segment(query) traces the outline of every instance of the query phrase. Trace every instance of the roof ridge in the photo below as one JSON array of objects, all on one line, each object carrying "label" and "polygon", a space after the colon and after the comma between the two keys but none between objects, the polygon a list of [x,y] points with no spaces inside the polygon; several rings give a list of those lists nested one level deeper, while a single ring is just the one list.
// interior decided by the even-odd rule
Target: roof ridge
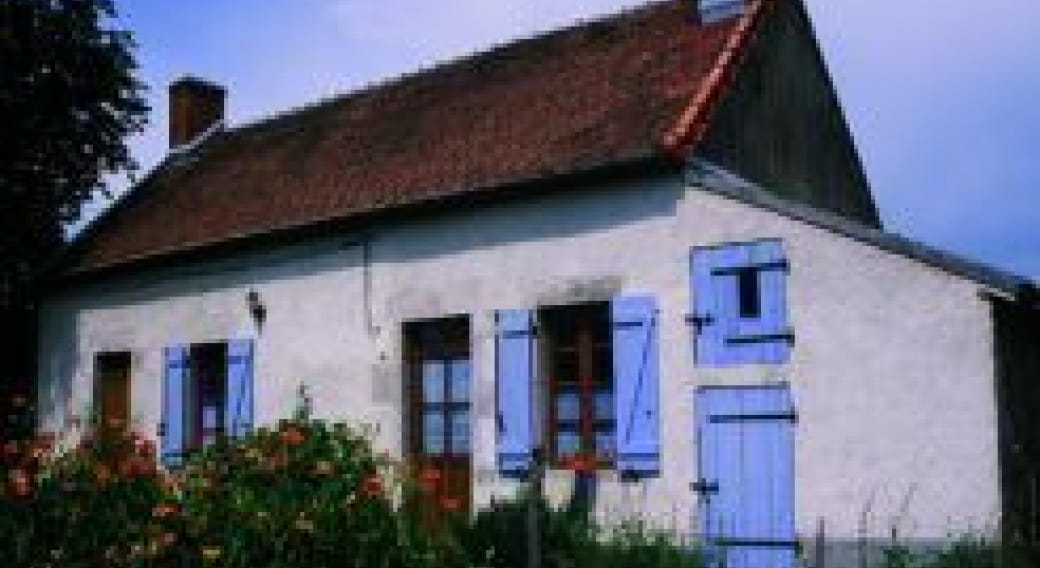
[{"label": "roof ridge", "polygon": [[312,101],[280,110],[234,126],[227,126],[222,132],[226,135],[235,135],[277,126],[282,121],[321,111],[356,98],[372,95],[399,87],[411,81],[420,80],[443,70],[460,70],[463,65],[502,56],[506,53],[520,50],[567,35],[594,28],[595,26],[621,22],[626,19],[635,19],[687,0],[653,0],[641,4],[629,6],[616,11],[587,18],[580,17],[568,25],[534,32],[530,35],[504,39],[477,50],[460,55],[448,57],[430,64],[362,84],[353,89],[327,95]]}]

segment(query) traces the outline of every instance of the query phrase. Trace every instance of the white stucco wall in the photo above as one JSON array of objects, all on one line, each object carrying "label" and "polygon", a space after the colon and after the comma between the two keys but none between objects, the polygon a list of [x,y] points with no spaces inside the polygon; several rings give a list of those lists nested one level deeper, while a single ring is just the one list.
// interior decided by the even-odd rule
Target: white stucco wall
[{"label": "white stucco wall", "polygon": [[[131,413],[142,430],[154,433],[159,417],[163,346],[239,337],[256,337],[256,417],[263,423],[291,414],[299,381],[308,383],[317,415],[377,425],[376,443],[394,455],[401,455],[401,321],[460,313],[471,314],[474,367],[474,501],[479,504],[512,487],[494,472],[494,310],[606,298],[620,292],[649,292],[657,296],[661,312],[662,476],[649,481],[624,484],[606,472],[599,490],[599,510],[616,518],[638,513],[651,515],[658,523],[686,531],[694,520],[695,499],[687,487],[694,478],[693,390],[698,384],[790,381],[797,406],[797,515],[800,534],[810,537],[822,517],[829,537],[884,536],[893,523],[910,536],[941,537],[949,530],[991,526],[999,509],[996,426],[989,308],[972,282],[796,221],[663,178],[444,214],[371,231],[371,265],[366,269],[356,235],[102,281],[57,295],[42,308],[41,428],[58,429],[67,413],[83,413],[91,395],[93,354],[110,349],[133,352]],[[691,246],[764,238],[783,238],[790,258],[789,311],[797,339],[790,364],[716,371],[694,367],[685,314],[689,311],[688,254]],[[268,313],[259,333],[247,313],[246,292],[257,289]],[[549,474],[548,491],[559,498],[566,494],[570,474],[558,472]],[[366,270],[372,286],[366,302]]]}]

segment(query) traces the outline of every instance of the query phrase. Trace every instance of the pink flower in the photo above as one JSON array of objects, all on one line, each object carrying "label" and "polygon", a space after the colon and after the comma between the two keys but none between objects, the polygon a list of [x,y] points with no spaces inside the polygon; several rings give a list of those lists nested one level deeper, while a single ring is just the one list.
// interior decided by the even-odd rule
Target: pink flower
[{"label": "pink flower", "polygon": [[457,512],[461,510],[462,502],[460,498],[449,496],[443,496],[440,500],[440,505],[441,509],[447,512]]},{"label": "pink flower", "polygon": [[305,440],[305,437],[301,431],[295,427],[291,427],[281,433],[282,441],[289,446],[302,444]]},{"label": "pink flower", "polygon": [[27,473],[21,469],[14,469],[9,472],[9,477],[12,493],[18,497],[26,497],[32,493],[32,481]]},{"label": "pink flower", "polygon": [[160,503],[153,508],[153,517],[160,518],[167,517],[176,514],[178,511],[178,506],[174,503]]}]

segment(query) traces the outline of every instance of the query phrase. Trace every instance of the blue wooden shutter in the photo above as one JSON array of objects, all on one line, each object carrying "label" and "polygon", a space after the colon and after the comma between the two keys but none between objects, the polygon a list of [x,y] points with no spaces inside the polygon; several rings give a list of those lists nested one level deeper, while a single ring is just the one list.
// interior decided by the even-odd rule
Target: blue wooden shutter
[{"label": "blue wooden shutter", "polygon": [[162,421],[160,430],[161,440],[161,456],[163,464],[168,467],[179,465],[182,461],[185,441],[185,400],[188,370],[188,347],[181,345],[166,347],[164,354],[164,367]]},{"label": "blue wooden shutter", "polygon": [[[786,299],[787,264],[782,243],[777,240],[765,240],[706,249],[694,249],[691,258],[691,294],[693,298],[693,320],[696,332],[696,360],[699,365],[718,366],[758,363],[783,363],[789,359],[790,345],[793,337],[788,326]],[[749,270],[757,279],[759,314],[755,317],[742,317],[740,311],[739,272]]]},{"label": "blue wooden shutter", "polygon": [[772,568],[792,568],[795,563],[796,541],[794,511],[794,408],[786,385],[765,385],[753,387],[707,387],[699,390],[696,405],[698,414],[697,427],[700,486],[712,488],[701,495],[701,530],[711,554],[720,565],[729,568],[768,566]]},{"label": "blue wooden shutter", "polygon": [[611,301],[612,341],[615,386],[617,467],[619,471],[640,475],[659,473],[660,463],[659,420],[659,357],[656,302],[652,296],[621,296]]},{"label": "blue wooden shutter", "polygon": [[253,341],[250,339],[230,340],[227,345],[227,390],[225,416],[225,431],[227,436],[235,438],[243,437],[251,431],[253,424],[253,409],[254,405],[253,390],[254,377],[253,348]]},{"label": "blue wooden shutter", "polygon": [[504,475],[523,475],[531,468],[533,443],[532,390],[535,367],[534,331],[531,310],[514,310],[501,310],[497,312],[496,352],[498,463],[500,472]]},{"label": "blue wooden shutter", "polygon": [[770,339],[758,342],[758,360],[764,363],[782,363],[789,360],[792,337],[788,321],[787,288],[788,265],[782,242],[774,240],[754,242],[750,254],[752,264],[758,268],[760,291],[761,316],[757,332],[762,337],[773,337]]}]

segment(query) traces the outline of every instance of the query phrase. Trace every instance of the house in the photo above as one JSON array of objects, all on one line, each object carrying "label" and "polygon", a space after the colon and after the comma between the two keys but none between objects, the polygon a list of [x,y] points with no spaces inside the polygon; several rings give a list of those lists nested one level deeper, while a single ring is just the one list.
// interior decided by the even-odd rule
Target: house
[{"label": "house", "polygon": [[223,123],[224,89],[192,77],[171,84],[170,152],[167,159],[78,239],[58,265],[40,315],[39,427],[55,430],[89,406],[155,435],[170,466],[219,435],[236,435],[291,414],[305,383],[316,416],[372,424],[375,444],[402,461],[443,471],[445,492],[473,510],[523,487],[536,457],[545,464],[544,493],[559,503],[573,495],[577,468],[594,470],[594,513],[610,520],[634,517],[705,538],[734,567],[854,564],[858,553],[886,542],[892,530],[919,543],[969,529],[1019,534],[1035,511],[1037,443],[1031,421],[1040,364],[1036,284],[885,232],[803,6],[799,0],[736,2],[661,2],[514,43],[251,124],[231,128]]}]

